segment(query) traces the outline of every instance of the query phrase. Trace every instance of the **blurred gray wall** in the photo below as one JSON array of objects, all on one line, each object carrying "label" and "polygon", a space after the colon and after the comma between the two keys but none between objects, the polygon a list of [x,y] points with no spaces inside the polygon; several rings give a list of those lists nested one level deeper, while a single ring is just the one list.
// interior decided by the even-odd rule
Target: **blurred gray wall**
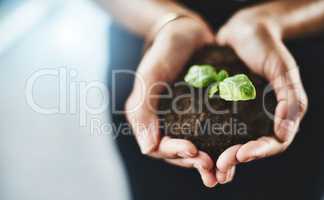
[{"label": "blurred gray wall", "polygon": [[[0,54],[0,91],[0,196],[0,200],[69,200],[74,199],[81,200],[94,199],[98,200],[102,199],[123,200],[129,199],[127,179],[110,131],[108,127],[109,121],[107,109],[96,113],[82,112],[94,108],[98,108],[105,103],[105,95],[98,86],[104,85],[107,68],[107,43],[106,39],[109,22],[104,14],[96,8],[93,3],[86,1],[67,1],[61,7],[42,19],[31,29],[26,32]],[[86,105],[81,103],[83,97],[79,90],[89,85],[86,96]],[[13,21],[16,25],[29,19],[21,17],[20,21]],[[53,113],[48,115],[36,107],[42,108]],[[64,75],[70,82],[64,82]],[[57,107],[59,113],[55,113]]]}]

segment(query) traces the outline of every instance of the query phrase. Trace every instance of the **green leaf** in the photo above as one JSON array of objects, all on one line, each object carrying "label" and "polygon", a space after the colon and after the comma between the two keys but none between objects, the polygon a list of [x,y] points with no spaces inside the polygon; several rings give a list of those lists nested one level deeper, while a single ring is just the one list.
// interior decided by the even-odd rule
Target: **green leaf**
[{"label": "green leaf", "polygon": [[217,83],[212,84],[209,89],[208,91],[208,95],[210,99],[211,98],[219,91],[219,82],[215,82]]},{"label": "green leaf", "polygon": [[189,70],[185,77],[185,81],[189,84],[196,88],[199,88],[208,87],[209,84],[215,82],[217,74],[215,69],[213,66],[209,65],[193,65]]},{"label": "green leaf", "polygon": [[217,81],[220,82],[224,80],[229,77],[229,75],[227,71],[225,70],[221,70],[221,71],[217,73],[216,78]]},{"label": "green leaf", "polygon": [[241,101],[252,100],[256,98],[256,90],[253,84],[248,77],[244,74],[239,74],[234,76],[227,78],[219,84],[220,97],[225,100],[228,101]]}]

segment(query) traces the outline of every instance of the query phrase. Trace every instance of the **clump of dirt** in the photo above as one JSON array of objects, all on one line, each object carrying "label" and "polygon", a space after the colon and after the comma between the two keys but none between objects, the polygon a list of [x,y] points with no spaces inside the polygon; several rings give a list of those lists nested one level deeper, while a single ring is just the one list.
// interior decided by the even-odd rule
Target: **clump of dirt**
[{"label": "clump of dirt", "polygon": [[[205,151],[216,160],[221,153],[229,147],[236,144],[243,144],[250,140],[254,140],[260,137],[269,135],[273,133],[273,121],[271,117],[277,104],[273,91],[269,89],[269,84],[261,77],[250,72],[246,65],[241,61],[231,49],[214,46],[209,46],[200,50],[192,57],[183,73],[172,86],[171,91],[166,92],[160,97],[159,115],[161,122],[161,129],[162,133],[171,137],[187,139],[191,141],[201,150]],[[194,64],[211,64],[218,70],[225,69],[232,75],[243,73],[247,75],[256,87],[257,95],[255,100],[231,102],[220,99],[217,95],[212,98],[208,98],[207,89],[196,89],[183,82],[184,76],[188,68]],[[172,94],[167,98],[165,94]],[[266,92],[264,96],[264,90],[271,92]]]}]

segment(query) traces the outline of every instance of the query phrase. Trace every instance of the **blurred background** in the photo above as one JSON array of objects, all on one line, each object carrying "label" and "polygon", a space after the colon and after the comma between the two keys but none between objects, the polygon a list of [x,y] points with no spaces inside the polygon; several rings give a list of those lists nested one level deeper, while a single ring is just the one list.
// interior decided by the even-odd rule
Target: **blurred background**
[{"label": "blurred background", "polygon": [[[106,125],[111,121],[106,112],[94,112],[84,115],[84,110],[101,106],[105,100],[107,95],[101,88],[106,82],[109,59],[109,42],[108,38],[111,21],[108,15],[103,12],[92,0],[0,0],[0,87],[1,91],[0,104],[0,200],[68,200],[72,199],[83,200],[94,199],[99,200],[104,199],[123,200],[130,199],[129,186],[125,170],[114,141],[112,131]],[[88,87],[84,105],[80,100],[83,87]],[[28,96],[31,92],[34,107],[30,105]],[[34,78],[33,87],[28,87],[28,82]],[[322,158],[319,167],[323,169],[324,163]],[[122,52],[116,50],[124,60]],[[36,109],[44,108],[47,113]],[[299,185],[300,179],[296,178]]]},{"label": "blurred background", "polygon": [[[100,10],[91,0],[0,0],[0,68],[1,72],[0,87],[2,93],[0,97],[0,199],[4,200],[69,199],[128,199],[128,187],[121,162],[110,135],[106,134],[99,137],[92,134],[89,124],[80,125],[80,113],[83,109],[77,100],[78,91],[69,93],[63,104],[62,100],[60,84],[57,76],[42,76],[36,80],[32,87],[33,99],[40,107],[51,109],[59,108],[61,110],[50,115],[34,111],[26,101],[26,82],[36,73],[46,70],[50,72],[72,71],[73,81],[78,83],[105,82],[108,59],[107,54],[109,17]],[[99,105],[103,96],[94,89],[87,96],[87,102],[93,106]],[[105,114],[94,113],[92,117],[104,124],[109,120]],[[73,112],[66,111],[66,108],[77,107]]]}]

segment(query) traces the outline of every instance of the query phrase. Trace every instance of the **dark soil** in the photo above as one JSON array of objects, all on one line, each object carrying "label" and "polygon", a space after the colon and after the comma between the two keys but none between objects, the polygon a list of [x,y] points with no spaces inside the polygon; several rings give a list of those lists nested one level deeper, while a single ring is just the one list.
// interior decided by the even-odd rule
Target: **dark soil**
[{"label": "dark soil", "polygon": [[[254,140],[262,136],[266,136],[272,134],[273,130],[273,120],[266,113],[263,108],[263,101],[268,112],[273,113],[276,105],[276,100],[273,92],[268,93],[263,99],[263,93],[268,84],[263,78],[252,73],[248,69],[238,58],[231,49],[212,46],[214,47],[206,47],[197,52],[186,66],[189,67],[194,64],[212,64],[217,70],[224,69],[228,71],[231,76],[240,73],[247,74],[256,87],[257,95],[256,100],[233,102],[228,102],[220,99],[217,95],[211,99],[207,99],[207,89],[194,89],[190,86],[186,84],[176,85],[184,81],[184,76],[188,68],[184,70],[183,73],[172,87],[172,98],[160,98],[160,111],[166,111],[159,114],[161,121],[161,129],[164,134],[176,138],[182,138],[190,140],[200,149],[208,153],[216,160],[220,154],[229,147],[236,144],[243,144],[250,140]],[[223,113],[218,112],[223,111]]]}]

